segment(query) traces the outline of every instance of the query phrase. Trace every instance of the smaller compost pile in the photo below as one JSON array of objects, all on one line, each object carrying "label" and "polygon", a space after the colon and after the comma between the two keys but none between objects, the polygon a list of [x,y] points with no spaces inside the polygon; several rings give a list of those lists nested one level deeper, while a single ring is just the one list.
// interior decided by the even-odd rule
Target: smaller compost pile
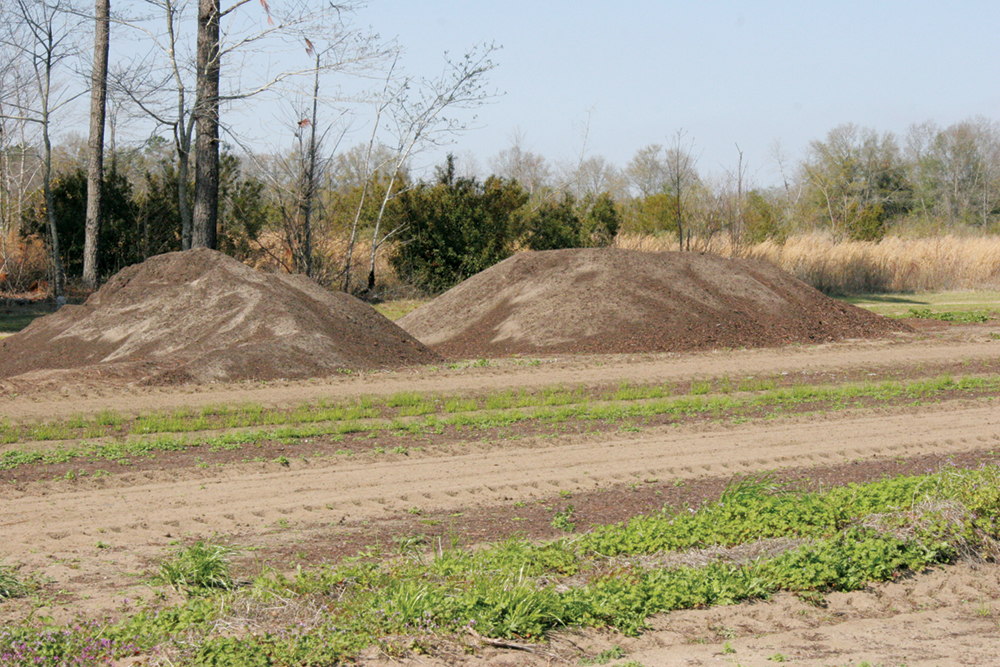
[{"label": "smaller compost pile", "polygon": [[421,364],[439,360],[436,355],[368,305],[347,294],[327,291],[305,276],[261,273],[215,250],[198,249],[156,256],[122,270],[81,306],[68,306],[37,320],[17,334],[0,341],[0,378],[56,369],[91,369],[97,375],[158,383],[285,379],[325,376],[342,369],[376,369]]},{"label": "smaller compost pile", "polygon": [[651,253],[607,248],[522,252],[470,278],[399,320],[398,324],[430,348],[447,357],[470,358],[539,353],[635,353],[778,346],[793,343],[812,343],[854,338],[874,338],[909,329],[906,325],[830,298],[774,266],[761,261],[676,252]]}]

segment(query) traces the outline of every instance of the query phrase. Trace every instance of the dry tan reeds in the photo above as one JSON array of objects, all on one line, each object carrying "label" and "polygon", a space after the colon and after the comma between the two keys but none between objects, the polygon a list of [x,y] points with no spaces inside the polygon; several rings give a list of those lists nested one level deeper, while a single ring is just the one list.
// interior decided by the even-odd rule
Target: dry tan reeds
[{"label": "dry tan reeds", "polygon": [[0,292],[13,293],[23,293],[28,291],[31,285],[47,279],[48,258],[44,247],[40,240],[33,238],[25,239],[15,230],[0,236]]},{"label": "dry tan reeds", "polygon": [[[1000,236],[952,236],[912,239],[888,237],[880,242],[835,241],[827,234],[815,233],[789,237],[784,244],[768,241],[734,251],[726,236],[719,235],[707,240],[694,240],[692,248],[724,256],[740,255],[768,261],[822,291],[833,294],[849,294],[967,289],[1000,289]],[[44,248],[38,240],[26,241],[13,235],[0,239],[0,266],[8,275],[0,290],[23,292],[31,282],[45,278],[46,260]],[[348,241],[346,235],[324,235],[315,243],[315,251],[320,260],[316,278],[330,288],[342,288],[344,263]],[[260,237],[261,251],[254,267],[266,270],[281,270],[293,263],[278,232],[267,232]],[[379,292],[389,298],[404,297],[413,292],[399,281],[388,260],[393,249],[387,246],[377,252],[376,271]],[[653,252],[678,250],[675,237],[631,234],[620,234],[615,241],[615,247]],[[351,286],[357,290],[367,285],[371,250],[370,239],[361,238],[356,243],[351,274]]]},{"label": "dry tan reeds", "polygon": [[[843,294],[971,289],[992,289],[1000,286],[1000,238],[992,236],[970,237],[947,236],[934,238],[912,239],[889,237],[880,242],[834,241],[827,235],[817,233],[790,237],[783,245],[769,240],[746,248],[737,254],[767,261],[826,293]],[[618,247],[650,251],[677,250],[677,241],[668,237],[622,235],[615,241]],[[727,257],[735,253],[723,237],[718,237],[698,247]]]}]

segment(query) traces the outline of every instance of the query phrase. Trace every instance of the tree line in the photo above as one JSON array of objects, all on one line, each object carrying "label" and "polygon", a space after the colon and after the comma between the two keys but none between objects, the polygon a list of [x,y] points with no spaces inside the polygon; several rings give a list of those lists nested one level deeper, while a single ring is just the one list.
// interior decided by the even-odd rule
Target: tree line
[{"label": "tree line", "polygon": [[[496,96],[488,85],[497,47],[484,43],[448,60],[436,79],[405,74],[399,47],[350,24],[351,6],[300,0],[281,2],[147,0],[114,14],[106,0],[84,9],[72,0],[15,0],[0,7],[0,54],[9,65],[0,74],[0,278],[23,279],[31,248],[44,248],[50,288],[60,295],[65,274],[89,289],[124,266],[165,251],[211,246],[244,259],[310,275],[331,287],[368,295],[378,291],[385,258],[398,278],[426,291],[439,291],[521,249],[608,246],[619,233],[667,236],[682,250],[702,250],[721,235],[734,253],[767,239],[778,241],[803,230],[824,230],[837,239],[877,241],[890,233],[993,232],[1000,213],[1000,127],[992,120],[974,117],[944,128],[928,122],[912,126],[903,137],[847,123],[810,143],[802,158],[791,162],[777,146],[768,158],[781,174],[780,186],[759,186],[736,143],[732,168],[712,175],[699,169],[697,144],[681,130],[639,149],[623,168],[595,155],[557,163],[530,151],[520,133],[488,163],[489,176],[451,156],[425,181],[413,177],[408,167],[418,153],[452,141],[467,128],[455,111],[475,108]],[[286,120],[274,132],[283,141],[278,149],[251,148],[227,117],[242,103],[271,95],[289,99]],[[90,135],[54,143],[53,136],[79,99],[90,96]],[[132,59],[108,61],[109,47],[138,35],[140,48]],[[120,128],[137,121],[151,128],[149,138],[137,144],[119,141]],[[344,148],[350,127],[364,126],[365,140]],[[344,81],[358,82],[352,94],[344,95]]]},{"label": "tree line", "polygon": [[[376,142],[358,144],[316,161],[317,171],[303,180],[314,148],[310,123],[301,128],[300,139],[282,154],[254,155],[221,150],[216,247],[245,261],[308,274],[330,287],[371,295],[380,292],[376,266],[390,266],[395,278],[429,293],[441,291],[520,250],[609,246],[619,233],[671,237],[679,250],[703,250],[721,235],[735,254],[765,240],[780,242],[794,232],[824,230],[836,239],[878,241],[887,234],[993,233],[1000,218],[997,124],[979,117],[941,128],[929,123],[914,126],[904,139],[849,124],[832,129],[824,139],[812,142],[804,158],[792,166],[777,157],[783,178],[779,187],[756,187],[737,149],[737,168],[720,176],[699,173],[693,145],[679,131],[671,143],[643,146],[623,169],[598,158],[582,159],[573,164],[555,164],[525,149],[521,136],[489,160],[490,175],[483,179],[451,154],[428,180],[414,179],[395,147]],[[190,209],[194,179],[183,172],[175,143],[156,135],[141,145],[115,148],[103,181],[104,223],[98,261],[103,277],[152,255],[185,248],[184,215],[176,194],[185,191]],[[53,175],[47,197],[37,177],[37,152],[10,146],[3,155],[10,174],[35,174],[21,193],[15,234],[22,239],[39,239],[51,253],[50,214],[55,223],[60,263],[72,277],[83,275],[89,146],[82,138],[52,150]],[[17,188],[7,188],[6,202],[12,211]]]},{"label": "tree line", "polygon": [[800,160],[790,161],[778,144],[766,159],[780,174],[780,185],[764,187],[757,183],[739,146],[734,144],[734,167],[713,175],[699,171],[696,145],[680,130],[662,142],[639,148],[625,167],[619,168],[597,156],[560,167],[525,149],[520,137],[491,161],[494,173],[530,183],[533,193],[563,188],[576,193],[607,192],[619,206],[623,232],[674,235],[681,250],[703,248],[715,235],[725,235],[735,253],[746,245],[769,239],[780,241],[791,233],[822,230],[837,240],[877,241],[889,234],[994,233],[1000,220],[1000,123],[978,116],[942,128],[931,121],[914,125],[902,136],[852,124],[841,125],[809,144]]}]

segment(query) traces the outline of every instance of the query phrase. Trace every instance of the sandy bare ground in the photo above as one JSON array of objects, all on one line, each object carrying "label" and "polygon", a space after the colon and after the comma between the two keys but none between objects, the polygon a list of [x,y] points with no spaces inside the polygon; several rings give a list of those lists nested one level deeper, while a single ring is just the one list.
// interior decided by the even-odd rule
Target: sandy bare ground
[{"label": "sandy bare ground", "polygon": [[[63,619],[79,611],[127,613],[124,599],[151,598],[147,572],[181,540],[223,536],[250,546],[305,544],[343,524],[355,526],[417,506],[437,512],[489,507],[598,489],[613,493],[638,480],[678,481],[728,477],[742,473],[1000,448],[1000,411],[990,398],[873,410],[856,410],[734,425],[714,423],[648,428],[638,432],[519,439],[482,448],[420,452],[402,461],[326,459],[293,462],[285,469],[264,462],[126,475],[95,480],[13,483],[0,487],[0,558],[48,581],[55,594],[41,611]],[[788,596],[766,603],[677,613],[654,620],[654,630],[635,640],[592,633],[557,637],[550,652],[487,651],[479,664],[576,664],[580,649],[602,650],[616,643],[644,665],[772,665],[779,655],[797,665],[883,664],[888,665],[994,665],[1000,648],[1000,569],[962,565],[863,592],[830,596],[827,608],[815,608]],[[7,421],[50,419],[111,408],[126,413],[215,404],[250,403],[284,405],[365,394],[380,395],[406,390],[462,394],[500,388],[674,382],[693,378],[798,375],[806,382],[836,384],[839,377],[870,372],[875,378],[947,367],[959,375],[963,364],[998,358],[1000,345],[988,327],[951,327],[875,342],[856,341],[816,346],[675,355],[618,356],[508,361],[485,367],[442,368],[347,375],[327,380],[149,388],[107,385],[91,377],[74,384],[8,382],[0,399],[0,410]],[[22,618],[31,610],[27,600],[0,604],[0,620]],[[426,657],[411,664],[439,664]],[[373,654],[364,660],[377,665],[381,659]]]}]

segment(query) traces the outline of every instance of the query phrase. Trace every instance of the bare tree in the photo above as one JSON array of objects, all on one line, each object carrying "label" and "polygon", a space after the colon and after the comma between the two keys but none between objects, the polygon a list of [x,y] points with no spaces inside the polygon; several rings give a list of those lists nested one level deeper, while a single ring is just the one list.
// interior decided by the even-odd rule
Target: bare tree
[{"label": "bare tree", "polygon": [[[365,148],[364,158],[355,170],[360,177],[361,191],[353,219],[343,266],[343,291],[349,292],[351,287],[351,276],[354,252],[357,241],[358,231],[362,214],[372,179],[375,174],[391,165],[392,176],[390,180],[390,189],[405,161],[396,160],[396,154],[390,150],[378,150],[376,143],[383,115],[400,92],[394,86],[394,75],[400,54],[397,50],[385,78],[381,93],[374,101],[375,115],[369,140]],[[384,207],[380,207],[379,218],[383,215]],[[377,155],[378,159],[372,161]]]},{"label": "bare tree", "polygon": [[790,225],[800,204],[804,188],[804,178],[795,178],[794,174],[789,174],[788,157],[780,141],[775,139],[769,147],[769,156],[774,163],[782,180],[781,214],[785,225]]},{"label": "bare tree", "polygon": [[214,248],[218,203],[218,180],[212,169],[213,162],[217,163],[220,121],[219,110],[221,101],[245,100],[275,89],[279,83],[291,81],[303,75],[318,74],[320,70],[312,65],[282,69],[278,74],[260,79],[254,84],[238,87],[222,96],[219,91],[222,58],[261,44],[269,36],[299,40],[321,35],[332,44],[326,51],[336,54],[324,67],[325,71],[346,72],[352,67],[367,68],[372,61],[383,58],[384,52],[374,46],[377,38],[349,30],[345,18],[356,5],[352,2],[337,3],[327,2],[311,3],[307,0],[284,3],[273,13],[266,0],[260,0],[270,27],[259,32],[238,36],[223,48],[218,27],[219,20],[238,10],[251,0],[238,0],[228,9],[220,10],[219,0],[199,0],[198,97],[195,108],[196,122],[196,166],[193,246],[207,245]]},{"label": "bare tree", "polygon": [[[323,36],[324,48],[317,47],[311,38],[303,36],[307,53],[313,56],[314,64],[310,71],[311,89],[306,97],[308,105],[298,102],[294,109],[295,136],[298,146],[293,159],[285,159],[251,153],[271,183],[283,222],[286,244],[292,259],[291,263],[280,262],[289,269],[314,275],[313,224],[320,202],[320,183],[324,179],[333,160],[332,155],[346,134],[350,123],[342,122],[349,114],[354,100],[349,96],[343,99],[337,95],[321,95],[321,88],[340,90],[325,77],[330,74],[357,76],[377,70],[388,53],[373,35],[343,29]],[[367,189],[369,163],[372,157],[372,148],[370,143],[362,154],[356,149],[336,161],[341,171],[346,171],[348,180],[355,181]],[[340,129],[335,141],[328,140],[335,127]],[[356,232],[357,215],[353,224]]]},{"label": "bare tree", "polygon": [[924,212],[931,212],[939,219],[949,224],[976,224],[986,227],[989,223],[1000,193],[1000,125],[988,119],[980,117],[961,121],[941,130],[933,123],[925,123],[911,127],[907,139],[907,154],[916,200]]},{"label": "bare tree", "polygon": [[[295,271],[314,276],[313,232],[312,223],[317,204],[319,184],[327,162],[322,156],[326,132],[318,135],[320,100],[320,87],[321,75],[324,71],[324,57],[336,52],[339,45],[335,43],[330,45],[323,51],[316,49],[309,38],[305,40],[307,52],[315,57],[315,64],[310,112],[297,114],[299,119],[296,125],[296,138],[298,142],[298,153],[291,192],[294,203],[291,210],[281,205],[285,229],[286,243],[291,253]],[[342,132],[337,142],[344,137]],[[334,126],[330,123],[327,130]]]},{"label": "bare tree", "polygon": [[[20,116],[18,109],[33,109],[36,95],[26,61],[18,56],[18,52],[7,43],[0,42],[0,60],[9,64],[0,70],[0,282],[23,286],[27,259],[23,243],[18,249],[10,245],[31,191],[35,190],[40,184],[41,161],[31,146],[37,139],[38,125]],[[11,25],[10,20],[4,18],[4,10],[0,7],[0,23]]]},{"label": "bare tree", "polygon": [[[110,75],[114,90],[132,102],[142,113],[151,118],[159,125],[170,128],[177,162],[177,198],[182,250],[191,248],[193,221],[189,188],[190,162],[194,133],[195,115],[188,101],[190,89],[187,73],[190,68],[186,56],[181,25],[187,5],[186,0],[144,0],[153,12],[153,16],[134,16],[121,19],[128,25],[142,32],[145,42],[152,44],[151,50],[125,67],[114,70]],[[162,32],[153,27],[163,20]]]},{"label": "bare tree", "polygon": [[511,136],[509,147],[502,150],[489,161],[494,174],[503,178],[516,180],[529,195],[534,196],[539,194],[551,187],[552,176],[551,169],[543,156],[534,153],[526,149],[524,133],[518,129]]},{"label": "bare tree", "polygon": [[104,138],[107,91],[108,58],[110,38],[110,0],[95,0],[95,26],[94,53],[91,84],[90,128],[88,150],[88,170],[84,252],[82,281],[85,289],[95,289],[97,282],[97,265],[99,237],[102,220],[102,203]]},{"label": "bare tree", "polygon": [[905,153],[908,171],[908,178],[914,189],[914,203],[920,214],[926,218],[932,217],[935,201],[935,184],[934,169],[930,168],[935,162],[932,156],[934,142],[941,129],[932,121],[926,121],[921,123],[911,124],[906,137]]},{"label": "bare tree", "polygon": [[[307,45],[307,51],[315,56],[313,79],[311,120],[305,119],[299,123],[299,129],[309,128],[309,142],[305,145],[302,131],[298,134],[300,145],[301,167],[299,175],[297,222],[288,238],[289,247],[293,250],[299,270],[312,276],[312,219],[320,178],[328,161],[321,158],[322,146],[326,133],[318,135],[321,74],[327,72],[356,73],[373,69],[389,53],[377,44],[371,36],[352,40],[345,31],[337,38],[329,39],[323,51],[316,50],[310,38],[304,38]],[[353,252],[360,217],[370,181],[369,174],[374,144],[374,138],[384,106],[376,105],[377,113],[371,140],[365,150],[364,158],[352,166],[361,182],[362,192],[352,226],[345,271],[349,274],[350,258]],[[386,90],[395,66],[395,58],[387,76]],[[333,115],[340,119],[347,113],[343,109]],[[336,145],[342,140],[346,130],[338,138]],[[327,131],[334,125],[330,121]]]},{"label": "bare tree", "polygon": [[[60,69],[68,69],[71,59],[77,55],[77,28],[80,22],[79,15],[68,0],[14,0],[14,9],[5,26],[2,38],[3,44],[19,60],[25,61],[30,72],[35,94],[28,98],[3,99],[4,117],[37,124],[41,128],[43,194],[48,225],[51,274],[51,287],[54,297],[62,296],[65,278],[61,263],[52,189],[52,152],[51,133],[53,117],[76,97],[65,93],[59,88],[57,79]],[[34,104],[21,106],[30,99]]]},{"label": "bare tree", "polygon": [[384,144],[378,143],[373,146],[369,155],[369,144],[365,142],[339,152],[332,158],[329,175],[331,183],[331,187],[343,192],[362,187],[370,176],[368,172],[371,165],[388,164],[392,162],[392,152]]},{"label": "bare tree", "polygon": [[[395,194],[395,185],[407,161],[418,152],[442,144],[468,128],[468,123],[445,115],[448,110],[477,108],[498,94],[487,89],[486,76],[497,66],[491,57],[500,48],[492,44],[483,44],[471,48],[461,59],[453,60],[445,54],[446,69],[439,78],[431,79],[404,78],[393,85],[390,78],[377,105],[377,119],[387,115],[394,142],[391,146],[392,161],[369,170],[370,174],[380,168],[389,178],[376,218],[371,245],[368,281],[368,291],[374,288],[376,277],[375,270],[377,254],[382,245],[399,233],[399,227],[383,234],[381,227],[389,201]],[[345,291],[349,290],[349,271],[345,270]],[[376,140],[375,127],[369,146],[373,147]]]},{"label": "bare tree", "polygon": [[311,220],[317,188],[317,166],[319,149],[317,134],[321,53],[315,50],[311,42],[307,41],[307,52],[313,53],[316,59],[311,120],[307,123],[309,131],[309,141],[305,151],[301,176],[299,214],[301,221],[300,251],[298,257],[298,271],[312,277],[312,235]]},{"label": "bare tree", "polygon": [[713,238],[723,233],[732,221],[736,202],[730,178],[726,175],[710,177],[699,181],[698,187],[689,188],[684,197],[685,226],[687,230],[685,235],[684,250],[705,253],[711,249]]},{"label": "bare tree", "polygon": [[[311,62],[296,57],[284,58],[280,67],[266,61],[291,42],[318,41],[319,35],[329,43],[320,73],[348,71],[352,68],[364,69],[383,56],[375,36],[351,29],[347,21],[355,2],[330,3],[317,0],[284,0],[272,9],[266,0],[259,0],[263,12],[257,16],[251,11],[250,0],[234,0],[230,6],[223,7],[220,0],[199,0],[197,9],[198,29],[193,64],[190,60],[182,25],[190,5],[184,0],[144,0],[165,23],[159,26],[148,17],[134,16],[128,23],[144,33],[154,47],[149,54],[133,62],[128,70],[116,73],[116,83],[142,111],[173,131],[178,161],[178,202],[181,215],[182,247],[215,246],[218,226],[218,161],[221,136],[247,149],[238,133],[228,132],[221,113],[222,106],[274,92],[284,97],[304,92],[306,76],[312,88],[317,71]],[[195,153],[194,208],[189,208],[188,173],[191,150]],[[175,101],[168,104],[162,94],[169,88]],[[196,94],[193,108],[188,102],[192,88]]]},{"label": "bare tree", "polygon": [[679,250],[691,250],[691,236],[689,231],[685,236],[687,221],[685,217],[685,199],[689,190],[698,180],[696,165],[697,161],[692,154],[690,144],[685,145],[684,140],[686,133],[682,130],[677,130],[672,145],[666,152],[666,163],[669,192],[674,199],[676,224],[678,231]]},{"label": "bare tree", "polygon": [[624,196],[628,190],[627,180],[623,172],[601,155],[594,155],[580,160],[572,174],[567,175],[568,190],[578,199],[582,199],[590,195],[596,195],[607,192],[617,199]]},{"label": "bare tree", "polygon": [[558,190],[580,200],[603,193],[609,193],[614,199],[621,199],[627,195],[629,185],[627,175],[601,155],[588,155],[589,133],[593,110],[589,109],[580,134],[582,138],[579,154],[575,161],[564,162],[560,167],[560,172]]},{"label": "bare tree", "polygon": [[909,186],[900,150],[893,135],[889,133],[880,134],[874,130],[847,124],[830,130],[825,141],[811,141],[809,155],[803,166],[809,196],[817,219],[828,223],[834,236],[838,238],[846,236],[862,240],[877,240],[884,232],[885,221],[895,214],[906,210],[909,204]]},{"label": "bare tree", "polygon": [[631,187],[637,192],[640,197],[648,197],[662,192],[667,188],[668,180],[668,172],[665,160],[665,151],[663,145],[654,143],[639,149],[626,166],[625,173]]},{"label": "bare tree", "polygon": [[739,145],[735,144],[738,156],[738,161],[735,173],[729,172],[728,176],[730,183],[730,189],[734,183],[736,189],[734,201],[731,193],[729,199],[731,203],[728,211],[731,251],[733,255],[740,255],[743,249],[745,219],[744,221],[745,205],[744,195],[745,191],[746,169],[744,165],[744,154]]}]

